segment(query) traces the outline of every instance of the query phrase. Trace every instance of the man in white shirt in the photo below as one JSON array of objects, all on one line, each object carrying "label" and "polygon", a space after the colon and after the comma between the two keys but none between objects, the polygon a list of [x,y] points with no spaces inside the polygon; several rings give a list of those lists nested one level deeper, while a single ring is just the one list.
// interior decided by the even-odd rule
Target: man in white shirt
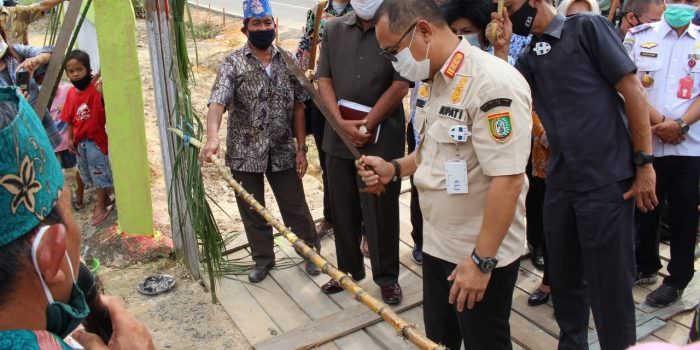
[{"label": "man in white shirt", "polygon": [[[657,193],[660,202],[667,197],[669,208],[669,222],[671,234],[671,260],[668,266],[669,276],[665,278],[662,285],[647,296],[646,303],[652,306],[664,307],[678,300],[694,274],[693,260],[698,222],[698,180],[700,176],[700,128],[696,122],[700,117],[700,64],[700,28],[690,23],[698,7],[694,0],[669,0],[661,21],[632,28],[625,39],[625,47],[638,68],[637,74],[645,88],[651,106],[650,113],[653,135],[654,158],[653,163],[657,176]],[[656,280],[658,270],[662,267],[659,258],[659,209],[648,213],[637,212],[637,222],[639,238],[636,247],[638,269],[637,284],[653,284]]]}]

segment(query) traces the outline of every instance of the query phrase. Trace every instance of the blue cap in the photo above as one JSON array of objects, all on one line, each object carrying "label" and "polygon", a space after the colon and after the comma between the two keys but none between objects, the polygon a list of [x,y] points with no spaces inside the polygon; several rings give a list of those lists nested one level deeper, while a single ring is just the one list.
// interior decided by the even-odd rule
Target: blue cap
[{"label": "blue cap", "polygon": [[269,0],[243,0],[244,17],[245,19],[250,18],[256,18],[258,19],[269,16],[272,16],[272,9]]},{"label": "blue cap", "polygon": [[63,186],[64,180],[60,165],[54,153],[40,119],[24,98],[18,94],[16,87],[5,87],[0,89],[0,247],[7,245],[30,231],[50,214],[57,202]]}]

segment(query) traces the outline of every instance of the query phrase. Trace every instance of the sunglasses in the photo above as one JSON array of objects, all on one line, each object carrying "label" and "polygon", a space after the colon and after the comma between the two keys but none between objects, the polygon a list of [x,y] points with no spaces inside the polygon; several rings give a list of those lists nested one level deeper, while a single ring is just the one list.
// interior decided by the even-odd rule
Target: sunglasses
[{"label": "sunglasses", "polygon": [[397,62],[398,60],[396,56],[401,43],[406,37],[416,27],[417,23],[416,22],[410,26],[395,44],[383,49],[380,48],[380,54],[387,59],[392,62]]}]

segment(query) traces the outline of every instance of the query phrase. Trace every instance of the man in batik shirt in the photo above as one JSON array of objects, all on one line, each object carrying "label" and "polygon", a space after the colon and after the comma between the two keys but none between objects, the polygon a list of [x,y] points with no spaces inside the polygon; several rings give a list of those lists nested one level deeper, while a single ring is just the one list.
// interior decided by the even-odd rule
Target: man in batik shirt
[{"label": "man in batik shirt", "polygon": [[[261,203],[265,205],[264,177],[266,177],[274,193],[286,226],[312,247],[319,246],[313,221],[306,201],[301,179],[307,170],[304,103],[310,97],[286,65],[281,55],[285,54],[272,44],[276,36],[276,28],[269,3],[265,0],[244,0],[244,12],[243,30],[249,41],[229,55],[221,66],[210,98],[207,119],[207,142],[202,152],[202,159],[209,161],[219,148],[218,133],[224,111],[228,111],[228,121],[226,151],[226,163],[230,168],[235,179]],[[262,281],[275,263],[273,234],[271,226],[243,200],[237,198],[238,206],[252,252],[255,267],[249,274],[249,280],[254,283]],[[312,275],[318,275],[321,271],[307,260],[306,271]]]}]

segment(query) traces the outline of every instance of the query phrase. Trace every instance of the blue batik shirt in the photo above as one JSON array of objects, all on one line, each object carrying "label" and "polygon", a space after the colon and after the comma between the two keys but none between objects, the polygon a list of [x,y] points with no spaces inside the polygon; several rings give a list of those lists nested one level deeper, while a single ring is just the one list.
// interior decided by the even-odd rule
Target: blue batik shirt
[{"label": "blue batik shirt", "polygon": [[75,350],[57,336],[46,331],[14,330],[9,330],[7,331],[0,331],[0,349],[5,350]]}]

